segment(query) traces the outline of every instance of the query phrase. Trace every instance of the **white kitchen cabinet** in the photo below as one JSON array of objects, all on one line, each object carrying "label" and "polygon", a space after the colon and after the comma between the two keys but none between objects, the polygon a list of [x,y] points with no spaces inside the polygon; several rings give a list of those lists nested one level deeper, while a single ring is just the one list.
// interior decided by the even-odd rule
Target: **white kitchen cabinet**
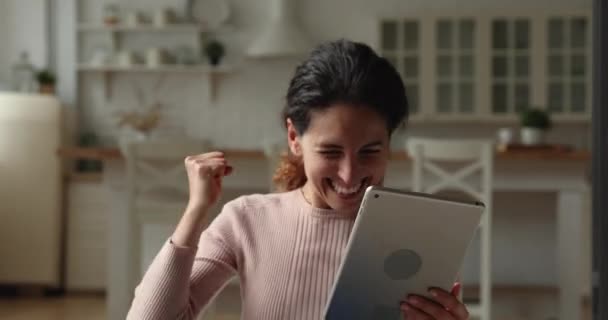
[{"label": "white kitchen cabinet", "polygon": [[577,12],[477,12],[416,14],[400,17],[386,17],[379,20],[378,49],[399,71],[406,85],[413,121],[493,121],[500,122],[517,120],[517,113],[530,107],[539,107],[549,110],[556,122],[589,121],[591,112],[591,40],[590,13],[582,9]]},{"label": "white kitchen cabinet", "polygon": [[95,181],[77,181],[70,181],[68,185],[67,208],[68,212],[67,219],[66,290],[106,290],[106,269],[107,271],[106,261],[109,207],[107,203],[106,190],[102,183]]}]

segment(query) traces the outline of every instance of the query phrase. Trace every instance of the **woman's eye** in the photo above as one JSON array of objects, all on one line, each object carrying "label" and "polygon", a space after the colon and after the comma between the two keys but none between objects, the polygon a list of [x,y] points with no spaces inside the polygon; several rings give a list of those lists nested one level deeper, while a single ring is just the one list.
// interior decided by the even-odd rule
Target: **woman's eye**
[{"label": "woman's eye", "polygon": [[367,150],[362,150],[361,153],[362,155],[367,156],[374,155],[380,153],[380,150],[378,149],[365,149]]},{"label": "woman's eye", "polygon": [[326,150],[318,152],[323,156],[327,158],[337,158],[341,156],[341,152],[337,150]]}]

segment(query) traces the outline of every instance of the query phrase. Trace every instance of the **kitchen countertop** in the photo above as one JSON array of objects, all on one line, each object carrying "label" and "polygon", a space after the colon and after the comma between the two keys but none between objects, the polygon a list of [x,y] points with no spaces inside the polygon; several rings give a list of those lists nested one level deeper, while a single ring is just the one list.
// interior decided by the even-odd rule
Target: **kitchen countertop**
[{"label": "kitchen countertop", "polygon": [[[591,159],[591,153],[587,150],[509,150],[505,151],[497,151],[496,155],[498,160],[553,160],[560,161],[564,160],[581,161],[587,161]],[[123,159],[123,155],[119,148],[115,147],[63,147],[58,150],[58,155],[63,158],[83,159],[102,160],[102,161]],[[249,158],[256,159],[265,158],[264,150],[250,149],[225,149],[217,148],[224,152],[227,158]],[[396,160],[405,160],[409,159],[407,153],[402,150],[391,152],[391,159]]]}]

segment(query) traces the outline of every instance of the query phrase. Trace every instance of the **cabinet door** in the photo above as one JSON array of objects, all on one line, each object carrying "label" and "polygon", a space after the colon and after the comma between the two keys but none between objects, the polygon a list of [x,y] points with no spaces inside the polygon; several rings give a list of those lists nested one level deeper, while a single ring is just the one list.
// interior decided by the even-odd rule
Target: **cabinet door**
[{"label": "cabinet door", "polygon": [[477,110],[475,95],[476,81],[475,75],[476,47],[476,22],[471,18],[439,18],[435,24],[435,53],[433,58],[435,62],[434,85],[435,104],[432,111],[433,114],[443,116],[448,115],[475,114]]},{"label": "cabinet door", "polygon": [[104,196],[106,190],[103,184],[94,182],[70,182],[68,193],[68,224],[66,279],[68,290],[106,290],[106,273],[107,229],[108,217],[110,209]]},{"label": "cabinet door", "polygon": [[545,80],[547,108],[554,114],[565,117],[590,114],[591,77],[590,30],[588,19],[584,16],[551,16],[546,21],[546,76]]},{"label": "cabinet door", "polygon": [[516,121],[519,113],[531,107],[550,110],[555,121],[569,120],[588,121],[590,113],[591,81],[591,56],[590,13],[582,10],[575,12],[500,12],[423,14],[381,20],[380,37],[381,54],[394,64],[400,72],[407,87],[412,109],[413,119],[451,121],[489,120]]},{"label": "cabinet door", "polygon": [[420,53],[421,45],[420,22],[415,19],[407,19],[394,19],[382,20],[380,24],[381,52],[384,57],[399,71],[406,87],[409,106],[411,115],[414,117],[420,113],[420,88],[421,76]]},{"label": "cabinet door", "polygon": [[527,18],[500,18],[492,20],[491,27],[491,63],[490,67],[491,81],[491,113],[496,116],[514,114],[520,112],[531,106],[531,67],[530,63],[531,57],[530,45],[532,40],[531,21]]}]

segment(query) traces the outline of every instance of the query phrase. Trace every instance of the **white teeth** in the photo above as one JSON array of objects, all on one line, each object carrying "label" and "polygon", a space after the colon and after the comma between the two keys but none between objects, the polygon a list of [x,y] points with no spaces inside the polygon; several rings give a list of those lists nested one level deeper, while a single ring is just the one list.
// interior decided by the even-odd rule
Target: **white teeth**
[{"label": "white teeth", "polygon": [[355,193],[359,191],[363,183],[364,182],[361,182],[353,187],[347,188],[338,185],[332,181],[331,180],[331,185],[334,190],[339,194],[344,195],[350,195]]}]

